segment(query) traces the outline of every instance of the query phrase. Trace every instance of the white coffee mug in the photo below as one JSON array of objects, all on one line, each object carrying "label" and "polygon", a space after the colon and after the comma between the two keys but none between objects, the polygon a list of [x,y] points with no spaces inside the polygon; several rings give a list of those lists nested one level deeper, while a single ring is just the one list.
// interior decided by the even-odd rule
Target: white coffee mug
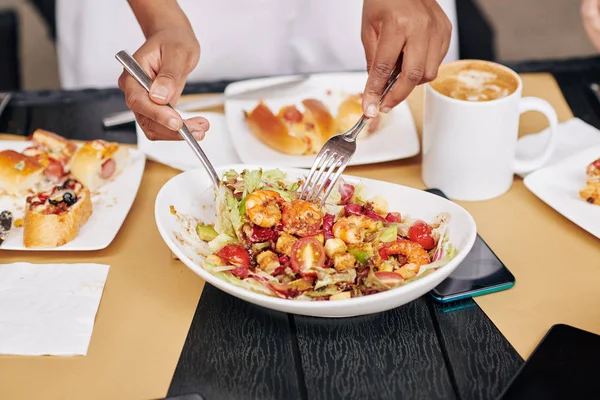
[{"label": "white coffee mug", "polygon": [[[516,73],[508,68],[498,64],[490,63],[494,67],[510,72],[518,80],[518,87],[513,93],[505,97],[487,101],[473,101],[459,100],[439,93],[429,84],[425,85],[425,100],[423,131],[422,178],[427,187],[441,189],[450,199],[468,201],[487,200],[501,195],[509,190],[513,182],[514,174],[531,172],[546,163],[554,150],[558,123],[556,112],[548,102],[542,99],[533,97],[522,97],[522,81]],[[547,144],[539,156],[533,159],[525,160],[516,159],[516,149],[520,114],[527,111],[538,111],[545,115],[550,125],[550,133]],[[468,62],[460,60],[449,64]]]}]

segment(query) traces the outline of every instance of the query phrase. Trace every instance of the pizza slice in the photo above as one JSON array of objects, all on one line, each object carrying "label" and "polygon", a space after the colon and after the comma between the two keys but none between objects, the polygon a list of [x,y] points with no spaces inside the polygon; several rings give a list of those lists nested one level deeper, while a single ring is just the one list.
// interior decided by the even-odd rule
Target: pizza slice
[{"label": "pizza slice", "polygon": [[51,181],[56,183],[65,177],[69,170],[69,163],[76,149],[76,145],[65,138],[52,132],[46,131],[38,128],[31,137],[31,146],[22,151],[24,154],[35,159],[44,166],[44,174]]},{"label": "pizza slice", "polygon": [[51,248],[61,246],[71,241],[77,237],[81,226],[85,224],[92,213],[92,205],[90,193],[81,183],[73,179],[67,179],[64,183],[55,186],[50,190],[27,197],[23,224],[24,244],[25,248]]}]

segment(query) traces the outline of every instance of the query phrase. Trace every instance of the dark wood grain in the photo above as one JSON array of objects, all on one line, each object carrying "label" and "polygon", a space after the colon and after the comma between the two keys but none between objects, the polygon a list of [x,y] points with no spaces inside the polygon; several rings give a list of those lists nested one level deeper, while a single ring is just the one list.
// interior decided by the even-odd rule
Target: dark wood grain
[{"label": "dark wood grain", "polygon": [[355,318],[333,319],[302,317],[294,317],[298,345],[309,399],[445,399],[455,399],[453,390],[430,314],[424,299],[420,298],[404,306],[383,313]]},{"label": "dark wood grain", "polygon": [[173,396],[191,393],[200,393],[206,400],[229,399],[243,400],[248,399],[275,400],[300,399],[300,386],[296,370],[288,319],[286,314],[263,309],[228,295],[206,283],[169,390],[169,396]]},{"label": "dark wood grain", "polygon": [[472,299],[467,300],[448,305],[436,304],[429,298],[428,300],[448,362],[450,372],[461,400],[494,399],[498,397],[523,363],[523,360],[492,322]]}]

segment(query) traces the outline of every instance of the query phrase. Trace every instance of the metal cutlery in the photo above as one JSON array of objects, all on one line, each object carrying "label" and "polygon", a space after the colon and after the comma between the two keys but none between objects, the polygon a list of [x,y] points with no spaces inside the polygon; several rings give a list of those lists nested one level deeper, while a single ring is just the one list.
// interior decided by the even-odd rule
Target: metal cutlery
[{"label": "metal cutlery", "polygon": [[595,96],[597,101],[600,102],[600,85],[599,85],[596,83],[591,83],[589,86],[590,90],[594,93]]},{"label": "metal cutlery", "polygon": [[[183,101],[177,104],[177,109],[181,111],[192,111],[222,105],[227,100],[255,99],[265,95],[273,95],[274,93],[283,91],[286,89],[294,87],[306,81],[310,75],[304,74],[302,75],[291,76],[283,82],[278,83],[230,95],[220,94],[196,100]],[[103,123],[104,127],[112,127],[135,121],[134,113],[129,110],[110,114],[103,118]]]},{"label": "metal cutlery", "polygon": [[5,241],[11,229],[12,225],[13,217],[11,212],[6,210],[7,211],[2,211],[0,214],[0,246]]},{"label": "metal cutlery", "polygon": [[[331,193],[337,181],[356,151],[356,139],[368,121],[370,119],[363,114],[356,124],[348,132],[331,137],[322,148],[316,157],[308,176],[301,189],[300,198],[309,201],[316,202],[325,190],[325,194],[321,198],[321,205],[324,205],[326,200]],[[378,105],[381,105],[386,95],[391,89],[398,78],[402,67],[403,54],[401,53],[395,68],[390,75],[387,81]]]},{"label": "metal cutlery", "polygon": [[[116,59],[120,62],[128,73],[133,77],[149,92],[153,81],[151,79],[133,57],[126,51],[122,50],[115,55]],[[184,123],[178,132],[192,149],[203,165],[216,188],[220,183],[220,179],[210,161],[198,143],[193,137],[187,127]],[[173,108],[169,103],[166,106]]]},{"label": "metal cutlery", "polygon": [[12,93],[8,92],[3,92],[5,93],[0,93],[0,117],[8,104],[12,97]]}]

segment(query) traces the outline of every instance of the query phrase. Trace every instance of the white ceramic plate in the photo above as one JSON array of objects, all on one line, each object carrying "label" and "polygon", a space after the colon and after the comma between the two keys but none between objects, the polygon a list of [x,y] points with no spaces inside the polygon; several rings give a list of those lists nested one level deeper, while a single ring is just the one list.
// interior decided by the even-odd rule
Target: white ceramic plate
[{"label": "white ceramic plate", "polygon": [[[129,166],[111,182],[107,184],[92,196],[93,211],[88,221],[81,227],[78,237],[72,241],[60,247],[44,249],[28,249],[23,246],[23,228],[12,228],[7,238],[0,248],[4,250],[20,250],[33,251],[37,250],[52,251],[87,251],[104,249],[112,242],[123,223],[133,203],[139,188],[145,165],[145,156],[137,150],[129,149],[131,158]],[[25,199],[0,195],[0,210],[12,210],[14,219],[23,217]],[[28,146],[30,142],[16,141],[0,141],[0,150],[10,149],[21,151]]]},{"label": "white ceramic plate", "polygon": [[[171,213],[170,206],[174,206],[178,215],[190,216],[212,224],[215,220],[213,189],[210,181],[204,170],[196,169],[187,171],[172,178],[161,189],[155,202],[155,215],[159,232],[171,250],[193,271],[209,283],[234,296],[257,305],[280,311],[303,315],[327,317],[343,317],[367,314],[388,310],[409,302],[427,293],[447,277],[460,263],[471,249],[476,238],[476,225],[470,214],[460,206],[439,196],[415,189],[381,181],[344,177],[349,182],[363,181],[367,188],[367,196],[382,195],[388,200],[390,210],[394,210],[413,217],[431,221],[441,212],[447,212],[451,214],[448,230],[451,241],[459,251],[458,255],[448,264],[434,272],[405,286],[381,293],[352,299],[335,301],[304,301],[280,299],[257,293],[235,286],[216,277],[203,269],[199,264],[203,259],[194,243],[199,244],[199,239],[191,236],[176,215]],[[266,166],[246,165],[234,165],[217,168],[217,173],[222,174],[225,170],[234,169],[240,172],[244,169],[271,168]],[[304,175],[306,170],[289,168],[279,168],[291,179]]]},{"label": "white ceramic plate", "polygon": [[[405,102],[392,110],[385,127],[368,138],[357,141],[357,150],[349,165],[369,164],[407,158],[417,155],[420,150],[419,140],[410,109]],[[260,141],[248,128],[244,119],[244,111],[250,111],[258,104],[258,99],[244,100],[226,100],[225,105],[225,112],[228,129],[238,154],[243,163],[267,165],[282,167],[296,167],[311,168],[315,155],[293,156],[278,152]],[[356,73],[326,73],[313,75],[303,83],[285,90],[273,97],[262,98],[275,114],[282,106],[295,104],[302,110],[301,100],[308,98],[317,98],[330,108],[332,115],[336,116],[338,107],[346,95],[362,92],[367,79],[367,73],[360,72]],[[274,78],[255,79],[236,82],[229,85],[224,92],[228,95],[288,80],[288,77],[272,77]]]},{"label": "white ceramic plate", "polygon": [[[136,129],[138,149],[146,155],[148,159],[152,160],[183,171],[201,167],[202,165],[188,145],[183,140],[179,141],[151,141],[147,139],[140,126],[136,122]],[[199,116],[205,117],[210,122],[210,128],[206,135],[205,139],[200,142],[200,145],[214,166],[239,163],[240,159],[237,154],[227,131],[225,117],[221,114],[209,112],[186,113],[182,112],[181,114],[184,119]]]},{"label": "white ceramic plate", "polygon": [[588,203],[579,196],[579,190],[585,187],[586,173],[586,167],[600,156],[600,146],[594,146],[571,156],[555,164],[540,169],[528,175],[524,180],[525,186],[538,197],[565,217],[600,239],[600,206]]}]

